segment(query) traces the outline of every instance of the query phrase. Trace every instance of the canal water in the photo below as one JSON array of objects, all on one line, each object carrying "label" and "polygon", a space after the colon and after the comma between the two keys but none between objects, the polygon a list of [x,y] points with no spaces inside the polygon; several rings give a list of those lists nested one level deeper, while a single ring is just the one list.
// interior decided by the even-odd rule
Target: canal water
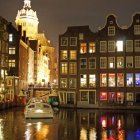
[{"label": "canal water", "polygon": [[22,108],[15,108],[17,109],[12,109],[0,112],[0,140],[140,140],[140,112],[139,110],[133,111],[135,110],[108,110],[80,109],[76,109],[78,110],[70,109],[60,109],[56,108],[54,109],[55,115],[53,119],[25,119],[24,116],[24,109]]}]

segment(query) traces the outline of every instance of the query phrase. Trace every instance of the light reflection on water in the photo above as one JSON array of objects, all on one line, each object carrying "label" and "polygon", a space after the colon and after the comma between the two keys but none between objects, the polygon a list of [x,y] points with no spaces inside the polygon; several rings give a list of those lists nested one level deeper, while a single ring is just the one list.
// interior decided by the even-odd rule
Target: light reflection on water
[{"label": "light reflection on water", "polygon": [[3,119],[0,119],[0,140],[4,139],[3,138]]},{"label": "light reflection on water", "polygon": [[140,112],[138,111],[131,111],[127,112],[121,111],[97,110],[96,110],[90,109],[92,110],[80,109],[76,110],[70,109],[62,109],[58,111],[55,115],[54,119],[27,119],[27,120],[24,118],[23,109],[19,108],[20,109],[16,109],[4,111],[0,112],[0,140],[140,140]]}]

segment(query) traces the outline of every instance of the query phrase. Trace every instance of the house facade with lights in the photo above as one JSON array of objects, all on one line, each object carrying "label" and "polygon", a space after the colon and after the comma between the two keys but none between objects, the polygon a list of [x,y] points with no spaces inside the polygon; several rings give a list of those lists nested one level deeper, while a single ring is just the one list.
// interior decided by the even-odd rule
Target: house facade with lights
[{"label": "house facade with lights", "polygon": [[[8,21],[2,17],[0,15],[0,93],[4,93],[2,92],[5,90],[6,84],[5,82],[6,78],[6,77],[8,74],[9,67],[8,66],[8,28],[7,30]],[[1,95],[0,98],[2,98],[1,96],[3,96],[2,94]]]},{"label": "house facade with lights", "polygon": [[[83,105],[88,106],[86,105],[96,106],[96,81],[95,76],[97,75],[96,66],[96,48],[95,44],[96,38],[96,34],[92,32],[89,28],[89,26],[78,26],[74,27],[68,27],[67,31],[62,35],[59,36],[59,90],[60,104],[66,106],[78,106]],[[89,101],[86,101],[85,97],[88,97]]]},{"label": "house facade with lights", "polygon": [[[122,27],[118,25],[116,16],[112,14],[107,16],[105,26],[101,28],[95,33],[91,33],[87,31],[83,32],[84,27],[68,27],[67,32],[59,36],[59,95],[61,104],[65,106],[87,107],[92,108],[100,107],[125,106],[127,107],[132,106],[140,106],[140,74],[139,70],[140,66],[140,13],[133,14],[131,25],[129,27],[125,26]],[[75,51],[75,60],[72,62],[71,57],[73,51]],[[71,74],[71,70],[73,73],[75,69],[75,74],[73,75]],[[82,40],[80,40],[79,36],[83,36]],[[71,89],[71,83],[73,83],[73,87]],[[74,45],[72,47],[72,41]]]}]

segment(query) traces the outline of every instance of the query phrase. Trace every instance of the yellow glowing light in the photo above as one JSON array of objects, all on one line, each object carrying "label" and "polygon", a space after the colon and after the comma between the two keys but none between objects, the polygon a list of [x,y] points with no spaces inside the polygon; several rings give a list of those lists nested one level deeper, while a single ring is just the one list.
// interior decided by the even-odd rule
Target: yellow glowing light
[{"label": "yellow glowing light", "polygon": [[82,140],[86,140],[87,136],[87,134],[86,129],[82,128],[80,132],[80,139]]},{"label": "yellow glowing light", "polygon": [[37,131],[40,131],[42,124],[41,122],[37,122]]}]

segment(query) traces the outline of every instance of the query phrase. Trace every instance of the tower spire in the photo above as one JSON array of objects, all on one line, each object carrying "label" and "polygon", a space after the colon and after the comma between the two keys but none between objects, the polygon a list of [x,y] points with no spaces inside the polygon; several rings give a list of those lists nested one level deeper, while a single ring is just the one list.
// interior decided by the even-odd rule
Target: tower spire
[{"label": "tower spire", "polygon": [[31,8],[31,1],[29,0],[24,0],[24,4],[23,8],[28,8],[26,7]]}]

